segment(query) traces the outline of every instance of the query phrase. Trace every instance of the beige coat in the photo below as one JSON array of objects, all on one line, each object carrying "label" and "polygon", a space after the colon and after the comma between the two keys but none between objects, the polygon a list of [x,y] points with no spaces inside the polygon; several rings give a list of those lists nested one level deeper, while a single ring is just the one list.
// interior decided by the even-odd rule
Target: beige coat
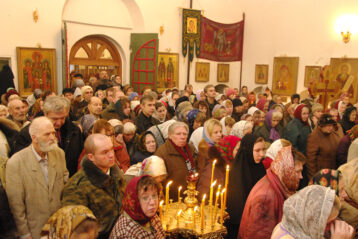
[{"label": "beige coat", "polygon": [[39,239],[41,230],[43,226],[51,215],[57,211],[61,206],[60,197],[68,177],[68,173],[66,166],[65,156],[63,150],[59,148],[48,153],[48,169],[49,185],[48,187],[39,163],[34,154],[30,145],[12,156],[8,161],[6,167],[6,191],[9,201],[10,208],[14,218],[20,237],[30,233],[33,239]]}]

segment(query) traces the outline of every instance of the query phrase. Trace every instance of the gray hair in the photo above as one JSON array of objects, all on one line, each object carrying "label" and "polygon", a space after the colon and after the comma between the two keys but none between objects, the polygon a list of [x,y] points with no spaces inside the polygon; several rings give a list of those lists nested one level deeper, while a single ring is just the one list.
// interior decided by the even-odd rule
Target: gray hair
[{"label": "gray hair", "polygon": [[14,99],[10,101],[9,101],[7,106],[9,110],[12,110],[13,106],[15,103],[15,102],[19,102],[19,100],[22,104],[23,102],[19,99]]},{"label": "gray hair", "polygon": [[0,113],[2,111],[6,111],[8,114],[8,107],[7,107],[4,105],[0,105]]},{"label": "gray hair", "polygon": [[283,117],[283,114],[279,111],[274,111],[272,114],[272,119],[280,119],[280,121]]},{"label": "gray hair", "polygon": [[123,127],[124,127],[124,132],[122,133],[127,134],[135,133],[136,129],[136,126],[131,122],[126,122]]},{"label": "gray hair", "polygon": [[70,103],[68,99],[64,97],[56,96],[49,96],[51,97],[47,97],[44,103],[43,108],[43,112],[46,114],[50,112],[59,113],[65,111],[63,110],[69,111],[70,107]]},{"label": "gray hair", "polygon": [[42,130],[45,125],[51,125],[52,128],[53,126],[53,125],[51,121],[47,117],[43,116],[42,117],[38,117],[34,119],[31,123],[29,127],[29,133],[31,137],[33,135],[38,136],[40,131]]},{"label": "gray hair", "polygon": [[183,122],[179,121],[175,122],[169,126],[168,130],[168,134],[169,136],[174,134],[174,132],[177,128],[182,127],[184,127],[185,128],[187,132],[189,132],[189,128],[188,125]]}]

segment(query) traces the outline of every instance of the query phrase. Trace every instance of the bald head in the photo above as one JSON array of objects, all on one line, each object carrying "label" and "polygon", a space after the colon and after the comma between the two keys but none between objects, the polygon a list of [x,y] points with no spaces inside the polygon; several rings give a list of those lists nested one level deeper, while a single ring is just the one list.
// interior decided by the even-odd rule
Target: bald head
[{"label": "bald head", "polygon": [[86,138],[84,145],[84,148],[87,154],[93,154],[100,148],[102,144],[104,144],[108,143],[108,145],[112,145],[113,147],[111,139],[107,136],[103,134],[92,134]]}]

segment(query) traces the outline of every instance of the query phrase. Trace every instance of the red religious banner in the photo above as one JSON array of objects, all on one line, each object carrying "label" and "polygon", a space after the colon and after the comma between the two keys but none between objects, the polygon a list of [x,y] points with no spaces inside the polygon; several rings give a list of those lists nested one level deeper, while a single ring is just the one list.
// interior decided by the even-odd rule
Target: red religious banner
[{"label": "red religious banner", "polygon": [[201,41],[200,46],[201,46],[199,58],[202,58],[210,60],[223,62],[238,61],[242,61],[243,42],[244,24],[244,20],[233,24],[224,24],[218,23],[201,16]]}]

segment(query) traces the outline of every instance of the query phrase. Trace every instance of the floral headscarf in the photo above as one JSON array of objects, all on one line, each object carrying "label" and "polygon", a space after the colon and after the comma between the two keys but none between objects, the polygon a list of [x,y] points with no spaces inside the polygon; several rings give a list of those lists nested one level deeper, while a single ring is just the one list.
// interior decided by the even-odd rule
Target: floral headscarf
[{"label": "floral headscarf", "polygon": [[252,123],[248,121],[244,120],[242,120],[240,121],[235,123],[232,128],[230,135],[232,135],[236,136],[240,138],[243,138],[244,136],[244,131],[249,128],[247,127],[252,127]]},{"label": "floral headscarf", "polygon": [[234,160],[233,151],[235,147],[240,140],[240,138],[236,136],[230,135],[222,138],[215,146],[225,160],[225,161],[230,163]]},{"label": "floral headscarf", "polygon": [[138,177],[134,177],[128,184],[125,191],[123,200],[122,205],[123,203],[123,209],[133,220],[137,222],[141,225],[143,225],[150,221],[152,219],[145,215],[141,207],[139,199],[138,190],[138,188],[137,190],[139,180],[144,177],[151,177],[148,175],[143,175]]},{"label": "floral headscarf", "polygon": [[288,147],[283,147],[278,153],[274,161],[273,160],[270,167],[274,174],[278,175],[277,176],[280,180],[285,190],[288,195],[291,195],[295,193],[298,186],[299,179],[298,181],[297,179],[297,175],[295,171],[295,167],[291,146],[286,146]]},{"label": "floral headscarf", "polygon": [[331,169],[322,169],[310,180],[309,185],[319,185],[327,187],[329,187],[334,190],[335,190],[337,196],[339,192],[339,187],[338,187],[340,171]]},{"label": "floral headscarf", "polygon": [[80,223],[87,219],[91,219],[97,221],[96,217],[94,215],[91,210],[84,206],[80,205],[69,205],[71,206],[66,206],[60,209],[49,218],[47,222],[44,226],[42,230],[41,235],[47,235],[50,237],[48,238],[57,239],[70,238],[72,233]]}]

